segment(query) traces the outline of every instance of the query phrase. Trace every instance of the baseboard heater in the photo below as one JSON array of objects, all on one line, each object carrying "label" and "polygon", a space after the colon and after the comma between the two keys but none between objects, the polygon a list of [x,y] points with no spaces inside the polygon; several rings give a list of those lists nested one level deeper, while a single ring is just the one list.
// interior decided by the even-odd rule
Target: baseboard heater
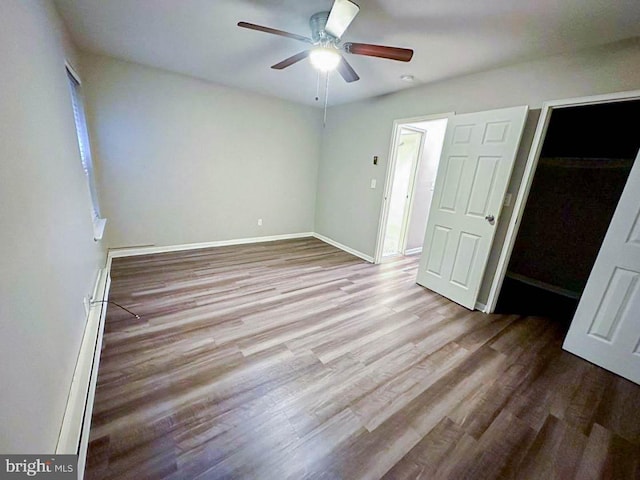
[{"label": "baseboard heater", "polygon": [[[78,479],[83,480],[84,470],[89,440],[89,433],[98,372],[106,311],[106,303],[90,303],[85,329],[71,385],[66,408],[56,449],[56,454],[78,454]],[[99,270],[92,297],[93,301],[107,300],[110,284],[109,267]]]}]

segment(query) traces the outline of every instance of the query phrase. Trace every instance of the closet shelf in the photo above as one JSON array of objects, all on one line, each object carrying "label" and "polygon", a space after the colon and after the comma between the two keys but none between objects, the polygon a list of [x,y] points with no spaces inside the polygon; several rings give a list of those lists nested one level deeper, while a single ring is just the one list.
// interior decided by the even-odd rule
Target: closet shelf
[{"label": "closet shelf", "polygon": [[523,275],[508,271],[507,270],[506,277],[519,281],[528,285],[535,287],[573,299],[579,299],[582,293],[557,286]]},{"label": "closet shelf", "polygon": [[569,169],[599,169],[630,170],[634,162],[634,158],[618,158],[562,157],[540,157],[539,161],[539,165],[544,166]]}]

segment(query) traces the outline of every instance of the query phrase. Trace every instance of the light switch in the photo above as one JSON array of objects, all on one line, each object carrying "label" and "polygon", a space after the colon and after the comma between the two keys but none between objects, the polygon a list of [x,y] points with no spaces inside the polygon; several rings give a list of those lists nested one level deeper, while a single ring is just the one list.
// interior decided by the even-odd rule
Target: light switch
[{"label": "light switch", "polygon": [[377,182],[376,179],[371,179],[370,187],[371,189],[375,189],[376,187]]}]

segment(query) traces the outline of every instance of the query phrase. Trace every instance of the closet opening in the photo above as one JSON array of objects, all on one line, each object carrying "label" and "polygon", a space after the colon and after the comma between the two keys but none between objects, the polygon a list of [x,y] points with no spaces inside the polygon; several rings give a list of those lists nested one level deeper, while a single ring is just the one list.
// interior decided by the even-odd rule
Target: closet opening
[{"label": "closet opening", "polygon": [[640,137],[637,133],[637,119],[640,115],[640,99],[578,106],[558,107],[552,110],[541,152],[496,307],[494,312],[545,316],[571,321],[640,147]]}]

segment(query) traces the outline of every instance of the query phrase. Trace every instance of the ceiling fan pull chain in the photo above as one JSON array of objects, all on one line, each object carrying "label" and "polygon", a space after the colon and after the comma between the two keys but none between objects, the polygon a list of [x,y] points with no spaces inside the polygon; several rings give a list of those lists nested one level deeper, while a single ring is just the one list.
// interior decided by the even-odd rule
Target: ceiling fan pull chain
[{"label": "ceiling fan pull chain", "polygon": [[323,127],[327,126],[326,125],[327,113],[328,102],[329,84],[329,76],[330,72],[326,73],[325,93],[324,114],[323,123]]},{"label": "ceiling fan pull chain", "polygon": [[320,87],[321,73],[318,69],[317,76],[317,83],[316,90],[315,101],[319,101]]}]

